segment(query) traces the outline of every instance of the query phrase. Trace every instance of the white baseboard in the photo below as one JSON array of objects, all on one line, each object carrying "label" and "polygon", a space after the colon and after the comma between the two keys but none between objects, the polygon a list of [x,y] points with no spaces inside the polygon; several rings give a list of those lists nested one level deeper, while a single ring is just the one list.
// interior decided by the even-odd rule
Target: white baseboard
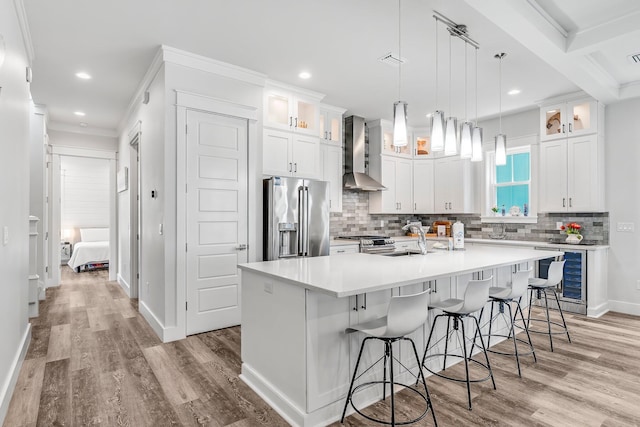
[{"label": "white baseboard", "polygon": [[10,369],[10,375],[0,391],[0,425],[4,425],[4,420],[7,414],[9,406],[18,378],[25,357],[31,340],[31,324],[27,322],[27,328],[23,336],[22,342]]},{"label": "white baseboard", "polygon": [[612,311],[626,314],[635,315],[640,315],[640,304],[636,303],[631,303],[622,301],[608,300],[609,309]]},{"label": "white baseboard", "polygon": [[131,297],[131,287],[125,279],[118,273],[117,277],[117,281],[125,292],[130,299]]},{"label": "white baseboard", "polygon": [[185,331],[181,330],[174,326],[172,327],[165,327],[155,315],[143,301],[139,301],[139,311],[152,328],[157,335],[164,343],[172,341],[175,341],[186,338]]},{"label": "white baseboard", "polygon": [[594,307],[588,307],[587,310],[587,315],[588,317],[599,318],[610,310],[610,302],[606,302]]}]

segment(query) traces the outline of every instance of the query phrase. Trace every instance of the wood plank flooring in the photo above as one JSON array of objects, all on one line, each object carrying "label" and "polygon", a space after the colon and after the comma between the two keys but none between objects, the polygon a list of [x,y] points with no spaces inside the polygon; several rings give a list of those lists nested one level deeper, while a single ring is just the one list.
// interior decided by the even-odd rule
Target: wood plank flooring
[{"label": "wood plank flooring", "polygon": [[[128,299],[117,283],[108,282],[106,271],[76,273],[64,268],[62,286],[47,290],[47,300],[40,305],[40,316],[32,320],[32,340],[3,427],[68,426],[231,426],[235,427],[286,426],[286,422],[238,378],[240,370],[240,327],[231,328],[193,336],[163,345],[137,311],[136,301]],[[535,364],[530,356],[521,358],[523,377],[518,379],[514,358],[490,355],[498,389],[494,391],[489,382],[472,385],[473,411],[466,410],[466,386],[433,377],[427,379],[439,424],[445,426],[640,426],[640,318],[610,312],[598,320],[567,314],[573,344],[558,335],[554,342],[555,353],[549,352],[548,337],[533,335],[538,360]],[[396,396],[397,413],[409,417],[419,411],[419,400],[402,390]],[[366,410],[372,415],[381,416],[388,410],[388,402],[379,402]],[[345,419],[345,425],[361,426],[372,425],[357,414]],[[433,425],[428,417],[415,425]],[[449,369],[462,374],[462,364]],[[498,346],[509,351],[508,342]]]}]

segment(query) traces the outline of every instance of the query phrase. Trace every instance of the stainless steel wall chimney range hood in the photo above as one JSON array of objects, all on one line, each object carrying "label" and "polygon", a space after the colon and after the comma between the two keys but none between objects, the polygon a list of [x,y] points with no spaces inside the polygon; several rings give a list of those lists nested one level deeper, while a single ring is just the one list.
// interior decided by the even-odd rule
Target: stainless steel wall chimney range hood
[{"label": "stainless steel wall chimney range hood", "polygon": [[343,185],[345,190],[368,191],[375,191],[386,190],[386,187],[367,175],[365,172],[365,125],[364,118],[355,116],[345,118],[344,125],[345,129],[344,133],[345,139],[345,157],[344,161],[345,167],[345,173],[343,177]]}]

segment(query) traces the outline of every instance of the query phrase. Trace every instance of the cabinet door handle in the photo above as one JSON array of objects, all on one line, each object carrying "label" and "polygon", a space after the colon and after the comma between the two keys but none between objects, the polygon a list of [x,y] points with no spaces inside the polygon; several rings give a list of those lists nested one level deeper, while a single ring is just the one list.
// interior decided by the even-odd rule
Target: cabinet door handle
[{"label": "cabinet door handle", "polygon": [[298,119],[296,116],[295,121],[295,128],[299,127],[298,126]]},{"label": "cabinet door handle", "polygon": [[329,134],[329,138],[327,139],[332,140],[332,134],[330,130]]},{"label": "cabinet door handle", "polygon": [[445,210],[447,210],[447,202],[444,203]]},{"label": "cabinet door handle", "polygon": [[353,307],[353,311],[358,311],[358,295],[356,295],[355,298],[355,306]]},{"label": "cabinet door handle", "polygon": [[368,309],[367,308],[367,294],[365,294],[367,293],[363,294],[363,305],[360,307],[364,310]]},{"label": "cabinet door handle", "polygon": [[565,198],[561,199],[563,200],[562,205],[564,207],[566,207],[566,199]]},{"label": "cabinet door handle", "polygon": [[569,201],[569,207],[572,207],[572,199],[570,196]]},{"label": "cabinet door handle", "polygon": [[402,206],[400,201],[399,204],[399,210],[402,210]]},{"label": "cabinet door handle", "polygon": [[343,250],[337,250],[336,253],[344,253],[345,252],[344,248]]},{"label": "cabinet door handle", "polygon": [[292,126],[292,122],[293,118],[294,117],[290,116],[289,126],[291,127]]},{"label": "cabinet door handle", "polygon": [[292,172],[292,164],[293,163],[289,162],[289,166],[288,171],[291,172]]},{"label": "cabinet door handle", "polygon": [[417,211],[417,203],[414,202],[414,211]]},{"label": "cabinet door handle", "polygon": [[327,131],[325,131],[324,134],[324,136],[325,134],[324,139],[327,139]]},{"label": "cabinet door handle", "polygon": [[294,163],[294,172],[297,173],[297,163],[298,162]]},{"label": "cabinet door handle", "polygon": [[572,123],[569,123],[568,127],[569,125],[569,131],[571,134],[572,130]]}]

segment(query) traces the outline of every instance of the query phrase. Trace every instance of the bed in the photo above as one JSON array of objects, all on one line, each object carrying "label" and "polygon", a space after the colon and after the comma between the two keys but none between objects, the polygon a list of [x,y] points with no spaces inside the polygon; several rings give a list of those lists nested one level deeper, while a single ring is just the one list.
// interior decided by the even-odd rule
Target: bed
[{"label": "bed", "polygon": [[81,241],[74,244],[71,257],[68,264],[75,272],[79,272],[96,269],[109,267],[109,228],[88,228],[80,230]]}]

